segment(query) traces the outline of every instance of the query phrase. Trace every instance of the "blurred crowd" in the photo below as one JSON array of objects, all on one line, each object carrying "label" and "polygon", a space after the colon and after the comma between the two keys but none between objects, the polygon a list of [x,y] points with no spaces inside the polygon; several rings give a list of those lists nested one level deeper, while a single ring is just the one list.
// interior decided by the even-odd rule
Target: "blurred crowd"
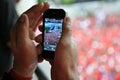
[{"label": "blurred crowd", "polygon": [[[47,44],[52,45],[57,45],[57,44],[59,40],[60,32],[48,32],[50,33],[46,33],[45,38],[46,45],[49,45]],[[51,40],[51,38],[52,38],[52,39]]]},{"label": "blurred crowd", "polygon": [[[105,19],[99,20],[99,18],[96,18],[96,15],[90,16],[92,17],[80,18],[74,18],[72,22],[73,31],[73,35],[77,40],[79,44],[77,45],[79,46],[78,50],[79,52],[78,69],[80,80],[120,80],[120,31],[119,33],[120,27],[120,15],[118,14],[113,14],[103,15],[103,13],[101,14],[105,17],[103,18]],[[98,24],[99,23],[101,24]]]}]

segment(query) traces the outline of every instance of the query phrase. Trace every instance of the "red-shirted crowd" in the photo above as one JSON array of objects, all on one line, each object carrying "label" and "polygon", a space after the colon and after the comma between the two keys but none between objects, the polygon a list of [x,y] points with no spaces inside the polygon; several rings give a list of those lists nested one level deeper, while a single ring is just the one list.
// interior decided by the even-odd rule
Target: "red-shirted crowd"
[{"label": "red-shirted crowd", "polygon": [[97,21],[95,17],[96,16],[94,16],[87,18],[82,19],[82,18],[73,19],[72,23],[73,31],[73,36],[78,40],[79,50],[78,48],[79,54],[78,66],[79,76],[80,80],[120,80],[120,31],[119,33],[120,27],[120,15],[116,14],[108,14],[105,19],[102,23],[102,25],[97,25],[96,22]]}]

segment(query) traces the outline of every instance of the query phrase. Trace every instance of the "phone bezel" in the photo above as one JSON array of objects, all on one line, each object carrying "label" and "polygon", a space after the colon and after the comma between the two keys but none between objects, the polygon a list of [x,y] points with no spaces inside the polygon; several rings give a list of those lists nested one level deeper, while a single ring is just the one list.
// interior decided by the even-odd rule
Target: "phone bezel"
[{"label": "phone bezel", "polygon": [[60,19],[64,19],[66,13],[65,12],[63,9],[49,9],[44,13],[43,18],[43,26],[42,33],[43,31],[42,36],[42,40],[43,38],[42,42],[43,52],[42,53],[42,57],[46,59],[54,59],[54,57],[55,51],[44,50],[44,30],[45,22],[45,18],[51,18]]}]

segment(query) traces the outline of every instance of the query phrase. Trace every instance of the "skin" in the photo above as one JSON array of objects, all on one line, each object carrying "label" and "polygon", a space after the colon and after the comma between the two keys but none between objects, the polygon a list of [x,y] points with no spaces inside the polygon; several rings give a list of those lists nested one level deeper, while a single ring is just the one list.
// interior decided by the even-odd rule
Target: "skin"
[{"label": "skin", "polygon": [[78,54],[77,50],[78,52],[77,48],[77,44],[75,40],[72,36],[71,22],[69,17],[66,17],[64,20],[63,27],[63,31],[61,39],[58,44],[55,54],[55,57],[52,63],[52,67],[51,72],[52,76],[52,80],[80,80],[78,79],[77,66],[77,52]]},{"label": "skin", "polygon": [[[42,52],[42,48],[41,44],[42,40],[41,34],[37,36],[35,36],[35,32],[37,27],[39,27],[39,30],[42,31],[42,24],[41,26],[42,20],[42,14],[49,8],[49,4],[47,3],[41,3],[39,4],[34,6],[28,10],[23,14],[20,17],[17,21],[15,25],[11,31],[11,38],[10,45],[11,49],[13,52],[14,57],[14,61],[13,70],[18,74],[24,77],[32,77],[33,74],[37,66],[38,62],[42,62],[43,58],[39,56]],[[55,57],[54,60],[48,60],[50,63],[52,68],[51,69],[51,76],[52,80],[78,80],[77,67],[77,45],[76,41],[72,38],[71,26],[71,22],[69,17],[67,17],[64,19],[62,36],[59,42],[55,53]],[[37,46],[33,43],[33,40],[39,43]]]}]

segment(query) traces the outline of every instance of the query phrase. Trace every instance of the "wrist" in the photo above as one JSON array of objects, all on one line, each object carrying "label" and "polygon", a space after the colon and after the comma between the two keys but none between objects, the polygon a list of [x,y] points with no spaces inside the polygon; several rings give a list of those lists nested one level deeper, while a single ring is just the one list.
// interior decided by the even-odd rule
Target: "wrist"
[{"label": "wrist", "polygon": [[12,68],[10,71],[5,73],[4,75],[0,80],[32,80],[32,77],[26,77],[22,76],[14,71]]},{"label": "wrist", "polygon": [[[54,80],[79,80],[77,71],[68,70],[67,72],[66,71],[64,75],[61,75],[62,73],[59,73],[57,76],[58,76],[58,78]],[[64,73],[63,71],[60,71]],[[59,76],[60,75],[60,76]]]},{"label": "wrist", "polygon": [[23,68],[13,67],[12,70],[13,71],[19,75],[25,77],[32,77],[34,72],[34,70],[32,69],[27,68]]},{"label": "wrist", "polygon": [[7,73],[16,80],[32,80],[32,76],[30,77],[22,76],[24,75],[20,74],[13,69],[12,69]]},{"label": "wrist", "polygon": [[61,68],[52,70],[52,76],[51,74],[52,80],[79,80],[78,71],[77,73],[77,68],[68,68],[70,67],[67,68],[63,67],[65,68]]},{"label": "wrist", "polygon": [[25,66],[21,65],[23,66],[17,65],[14,64],[13,67],[13,71],[14,71],[18,74],[24,77],[32,77],[37,66],[36,64],[28,65],[23,65]]}]

